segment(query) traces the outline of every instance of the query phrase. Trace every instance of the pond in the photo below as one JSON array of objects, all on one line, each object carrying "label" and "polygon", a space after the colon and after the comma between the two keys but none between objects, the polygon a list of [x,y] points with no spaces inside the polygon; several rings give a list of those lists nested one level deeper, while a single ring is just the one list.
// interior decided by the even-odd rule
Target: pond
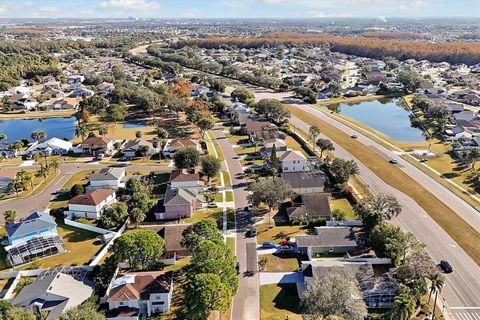
[{"label": "pond", "polygon": [[422,130],[418,128],[412,127],[410,119],[411,113],[403,107],[401,101],[397,99],[377,99],[379,100],[366,101],[358,103],[330,105],[329,109],[355,120],[397,141],[412,142],[421,142],[426,140]]},{"label": "pond", "polygon": [[24,119],[4,119],[0,120],[0,133],[6,134],[8,142],[13,142],[22,139],[27,139],[32,142],[31,135],[32,131],[46,131],[48,138],[55,137],[61,139],[66,139],[70,140],[75,137],[76,125],[76,118],[73,116],[68,118],[46,118]]}]

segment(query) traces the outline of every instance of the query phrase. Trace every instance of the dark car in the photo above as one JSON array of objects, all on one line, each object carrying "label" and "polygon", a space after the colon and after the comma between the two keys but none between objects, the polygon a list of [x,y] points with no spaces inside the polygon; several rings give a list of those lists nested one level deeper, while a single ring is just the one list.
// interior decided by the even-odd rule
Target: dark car
[{"label": "dark car", "polygon": [[448,261],[444,260],[441,260],[439,265],[442,270],[446,273],[450,273],[453,272],[453,269],[451,265]]},{"label": "dark car", "polygon": [[254,228],[251,229],[246,232],[246,236],[249,237],[256,237],[257,233],[256,229]]}]

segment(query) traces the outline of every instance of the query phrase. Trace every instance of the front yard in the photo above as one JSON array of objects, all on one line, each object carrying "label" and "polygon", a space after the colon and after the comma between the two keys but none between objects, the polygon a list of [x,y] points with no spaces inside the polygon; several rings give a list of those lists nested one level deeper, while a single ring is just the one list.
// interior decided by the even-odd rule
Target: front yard
[{"label": "front yard", "polygon": [[290,320],[302,320],[300,303],[297,292],[296,284],[269,284],[260,286],[260,320],[284,320],[288,318]]},{"label": "front yard", "polygon": [[308,228],[305,226],[275,226],[274,222],[270,229],[267,223],[257,225],[257,241],[260,245],[264,242],[273,242],[277,243],[284,240],[288,237],[293,238],[297,235],[301,234],[305,234],[308,232]]},{"label": "front yard", "polygon": [[274,254],[265,254],[259,255],[259,259],[266,259],[266,263],[264,269],[265,272],[292,272],[296,271],[301,267],[300,262],[307,259],[307,257],[302,255],[298,255],[293,253],[276,253]]}]

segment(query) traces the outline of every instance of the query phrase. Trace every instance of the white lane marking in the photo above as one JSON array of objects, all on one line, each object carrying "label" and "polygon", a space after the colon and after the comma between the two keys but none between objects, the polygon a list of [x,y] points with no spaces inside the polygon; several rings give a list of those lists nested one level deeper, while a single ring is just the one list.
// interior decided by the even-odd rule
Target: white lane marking
[{"label": "white lane marking", "polygon": [[453,248],[457,248],[457,246],[453,244],[449,244],[447,245]]},{"label": "white lane marking", "polygon": [[471,315],[477,320],[480,320],[480,314],[476,313]]}]

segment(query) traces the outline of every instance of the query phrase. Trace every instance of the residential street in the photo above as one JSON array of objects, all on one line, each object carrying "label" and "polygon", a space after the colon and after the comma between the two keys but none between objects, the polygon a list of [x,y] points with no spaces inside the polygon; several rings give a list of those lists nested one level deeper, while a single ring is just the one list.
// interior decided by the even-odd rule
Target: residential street
[{"label": "residential street", "polygon": [[[59,169],[59,173],[43,191],[38,194],[24,198],[4,200],[5,201],[0,201],[0,204],[8,208],[16,211],[17,219],[24,218],[34,211],[45,211],[48,207],[50,200],[54,197],[53,194],[57,190],[61,188],[71,177],[75,173],[83,170],[94,169],[99,169],[104,167],[108,167],[108,165],[97,163],[80,163],[76,164],[69,163],[65,164],[62,164]],[[141,165],[133,165],[125,168],[126,170],[143,171],[172,171],[172,167],[153,166]],[[3,223],[4,215],[0,215],[0,222]],[[29,169],[29,167],[22,167],[22,169]]]},{"label": "residential street", "polygon": [[[334,154],[339,157],[346,159],[355,159],[360,169],[360,178],[374,190],[377,192],[390,193],[395,195],[403,207],[403,211],[393,222],[405,229],[414,233],[420,241],[424,242],[427,246],[428,251],[435,261],[446,259],[451,263],[454,269],[453,273],[446,276],[447,279],[445,288],[443,289],[442,294],[449,308],[452,313],[467,313],[480,315],[480,268],[453,240],[417,203],[407,196],[396,189],[393,188],[382,180],[374,173],[339,145],[334,142],[335,148]],[[308,132],[309,126],[304,122],[292,116],[291,122],[295,124],[297,128]],[[336,126],[340,129],[340,124]]]},{"label": "residential street", "polygon": [[254,320],[259,319],[259,278],[258,273],[252,276],[248,276],[244,274],[247,264],[246,243],[256,243],[256,238],[246,238],[244,234],[251,222],[251,215],[242,211],[247,204],[246,180],[244,178],[242,168],[235,152],[230,142],[223,132],[217,129],[212,131],[220,146],[223,152],[231,178],[233,188],[236,213],[236,227],[237,231],[236,246],[237,258],[240,264],[239,287],[238,293],[234,298],[232,305],[232,314],[231,319],[235,319]]}]

